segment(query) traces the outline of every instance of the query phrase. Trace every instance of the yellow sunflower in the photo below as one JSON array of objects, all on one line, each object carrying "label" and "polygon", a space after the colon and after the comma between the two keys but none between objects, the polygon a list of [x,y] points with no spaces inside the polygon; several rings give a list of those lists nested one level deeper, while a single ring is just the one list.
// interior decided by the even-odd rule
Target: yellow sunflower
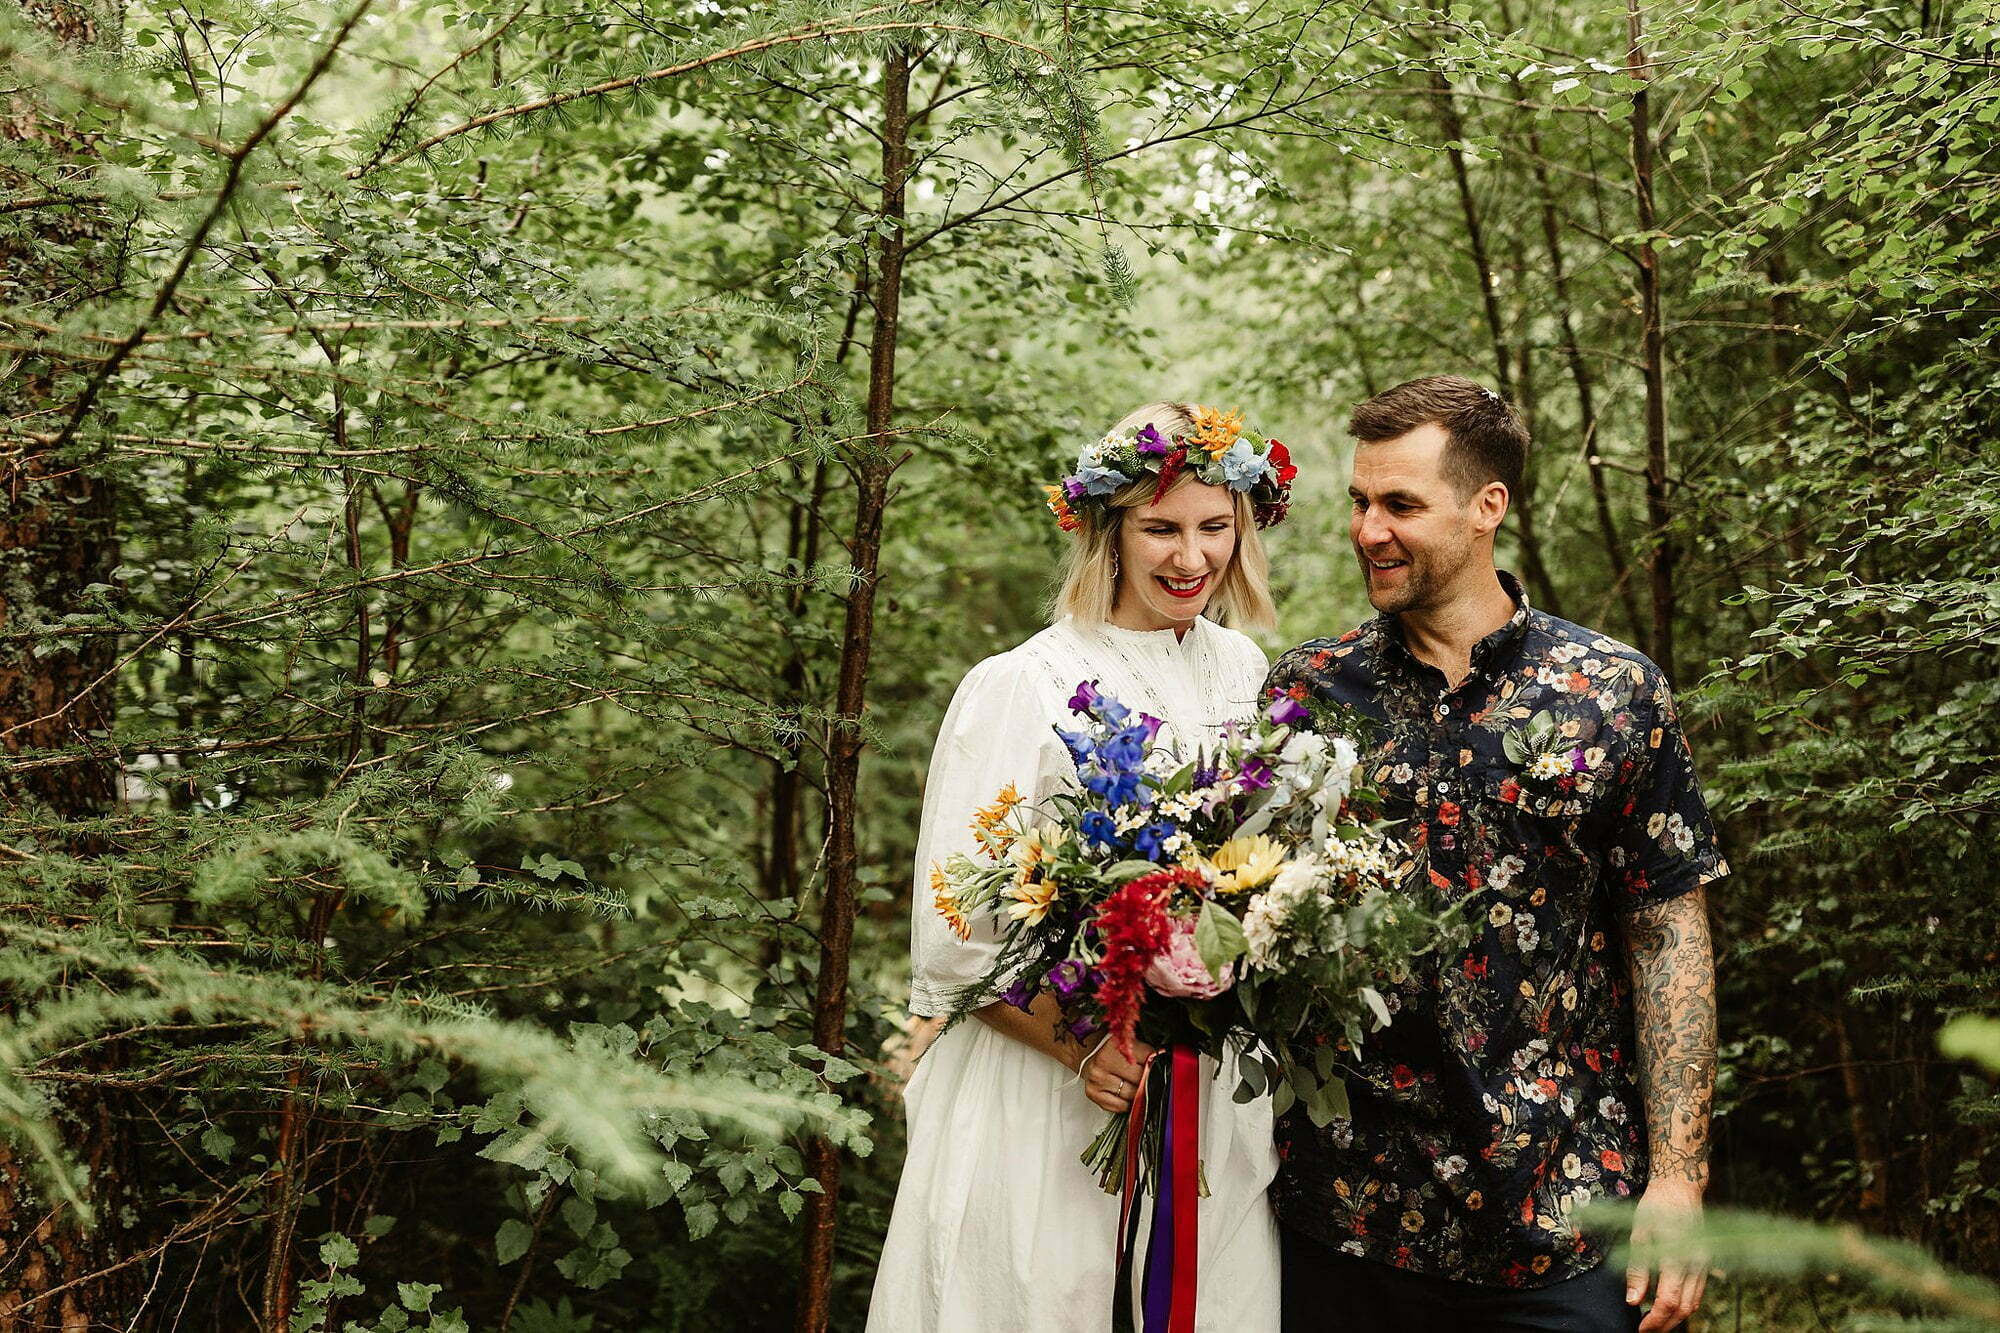
[{"label": "yellow sunflower", "polygon": [[1233,838],[1218,848],[1211,858],[1197,858],[1197,865],[1218,893],[1241,893],[1257,888],[1272,878],[1283,864],[1285,853],[1283,847],[1264,834]]},{"label": "yellow sunflower", "polygon": [[1018,880],[1004,889],[1002,895],[1014,902],[1006,911],[1010,919],[1027,922],[1030,926],[1039,924],[1053,904],[1057,893],[1057,884],[1052,880],[1040,880],[1024,883]]}]

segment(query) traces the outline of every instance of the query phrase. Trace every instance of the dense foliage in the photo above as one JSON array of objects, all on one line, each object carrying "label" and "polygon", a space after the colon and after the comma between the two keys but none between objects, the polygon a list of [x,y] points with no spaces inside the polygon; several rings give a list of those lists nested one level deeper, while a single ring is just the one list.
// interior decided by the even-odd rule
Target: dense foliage
[{"label": "dense foliage", "polygon": [[[2000,1092],[1937,1033],[1953,1015],[2000,1008],[2000,912],[1986,870],[2000,795],[2000,327],[2000,5],[1980,2],[1497,6],[820,4],[583,7],[556,0],[78,5],[41,1],[0,11],[9,98],[0,114],[0,730],[8,749],[0,823],[0,1319],[18,1327],[604,1330],[858,1325],[899,1159],[896,1080],[915,802],[932,731],[959,673],[1037,626],[1057,544],[1035,486],[1131,405],[1166,393],[1241,407],[1303,465],[1294,517],[1274,538],[1284,645],[1365,613],[1345,548],[1341,418],[1359,397],[1421,372],[1473,372],[1524,404],[1539,445],[1507,542],[1536,602],[1639,644],[1671,671],[1736,872],[1714,895],[1725,957],[1716,1197],[1892,1236],[1967,1272],[2000,1275]],[[1857,1299],[1812,1276],[1712,1296],[1770,1327],[1811,1327]]]}]

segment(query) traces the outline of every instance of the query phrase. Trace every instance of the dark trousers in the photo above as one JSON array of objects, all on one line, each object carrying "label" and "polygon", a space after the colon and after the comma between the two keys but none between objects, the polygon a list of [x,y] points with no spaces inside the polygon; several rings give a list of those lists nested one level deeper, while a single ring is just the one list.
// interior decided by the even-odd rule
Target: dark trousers
[{"label": "dark trousers", "polygon": [[1633,1333],[1641,1318],[1641,1310],[1624,1302],[1623,1274],[1607,1262],[1575,1277],[1540,1288],[1523,1290],[1468,1284],[1404,1271],[1391,1266],[1345,1254],[1282,1227],[1282,1333]]}]

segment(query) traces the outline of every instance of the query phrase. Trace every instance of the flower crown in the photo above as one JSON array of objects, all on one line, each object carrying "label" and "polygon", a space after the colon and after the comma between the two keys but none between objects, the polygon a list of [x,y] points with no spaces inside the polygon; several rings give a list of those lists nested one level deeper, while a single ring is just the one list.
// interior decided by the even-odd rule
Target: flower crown
[{"label": "flower crown", "polygon": [[1244,430],[1240,412],[1197,406],[1192,409],[1193,422],[1185,432],[1164,437],[1151,423],[1132,433],[1108,435],[1080,451],[1074,472],[1057,484],[1044,486],[1048,506],[1064,532],[1082,528],[1087,513],[1107,522],[1110,514],[1110,496],[1146,475],[1158,477],[1151,503],[1157,505],[1181,474],[1191,471],[1200,481],[1249,495],[1257,528],[1268,527],[1284,519],[1289,507],[1290,488],[1297,471],[1284,444]]}]

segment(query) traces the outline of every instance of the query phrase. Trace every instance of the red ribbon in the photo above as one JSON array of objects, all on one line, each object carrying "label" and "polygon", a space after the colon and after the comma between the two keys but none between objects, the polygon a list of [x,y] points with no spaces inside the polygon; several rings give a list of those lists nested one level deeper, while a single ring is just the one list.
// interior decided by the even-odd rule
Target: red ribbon
[{"label": "red ribbon", "polygon": [[[1156,1321],[1160,1312],[1150,1295],[1143,1321],[1147,1333],[1194,1333],[1197,1295],[1201,1077],[1198,1051],[1185,1045],[1171,1048],[1165,1093],[1168,1124],[1165,1140],[1166,1156],[1153,1183],[1156,1219],[1171,1223],[1167,1254],[1149,1254],[1148,1265],[1168,1264],[1169,1294],[1164,1327]],[[1153,1063],[1161,1053],[1148,1055],[1128,1113],[1116,1257],[1115,1327],[1131,1328],[1129,1247],[1136,1248],[1136,1228],[1147,1105],[1147,1092]]]},{"label": "red ribbon", "polygon": [[1138,1171],[1142,1149],[1147,1089],[1153,1062],[1159,1054],[1156,1050],[1148,1056],[1143,1066],[1128,1110],[1120,1218],[1117,1235],[1116,1270],[1122,1282],[1127,1272],[1127,1247],[1138,1196]]}]

